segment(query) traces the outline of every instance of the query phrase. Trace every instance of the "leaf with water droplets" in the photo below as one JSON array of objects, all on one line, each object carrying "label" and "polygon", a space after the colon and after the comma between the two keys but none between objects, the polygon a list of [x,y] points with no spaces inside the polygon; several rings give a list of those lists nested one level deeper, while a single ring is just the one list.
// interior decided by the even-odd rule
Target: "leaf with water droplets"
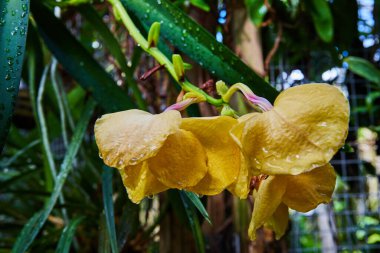
[{"label": "leaf with water droplets", "polygon": [[[0,152],[1,152],[8,130],[13,112],[13,108],[18,91],[21,75],[23,58],[25,49],[26,38],[25,34],[28,26],[29,0],[23,1],[0,1],[0,9],[3,10],[0,14],[0,78],[0,100],[3,106],[0,117]],[[16,14],[21,12],[26,14],[20,16]]]}]

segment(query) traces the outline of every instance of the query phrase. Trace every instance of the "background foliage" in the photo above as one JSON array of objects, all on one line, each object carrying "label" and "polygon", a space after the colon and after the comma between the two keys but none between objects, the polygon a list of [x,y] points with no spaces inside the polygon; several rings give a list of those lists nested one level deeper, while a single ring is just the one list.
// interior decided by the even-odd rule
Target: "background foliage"
[{"label": "background foliage", "polygon": [[[144,82],[138,78],[156,64],[130,37],[108,3],[104,1],[70,0],[7,0],[0,3],[0,53],[1,57],[0,80],[0,147],[5,144],[0,160],[0,252],[131,252],[195,252],[217,252],[222,249],[231,252],[247,252],[286,248],[286,239],[276,243],[262,238],[263,248],[248,242],[246,233],[251,207],[250,203],[233,199],[227,194],[207,199],[185,192],[172,190],[158,196],[146,199],[136,206],[130,202],[118,174],[102,164],[93,137],[93,123],[101,114],[132,108],[141,108],[157,114],[175,101],[178,91],[176,84],[163,70]],[[200,86],[210,79],[223,80],[230,84],[242,82],[250,86],[254,92],[273,101],[278,92],[268,84],[271,64],[285,61],[292,66],[308,66],[307,81],[337,82],[338,75],[332,75],[335,67],[351,70],[359,78],[367,79],[373,87],[362,105],[351,109],[365,113],[378,113],[380,96],[379,1],[373,1],[372,22],[359,11],[363,1],[345,0],[251,0],[239,1],[193,0],[189,1],[149,0],[122,0],[123,4],[145,36],[151,24],[156,21],[162,22],[159,47],[167,55],[180,52],[192,66],[187,77]],[[258,28],[262,42],[264,70],[258,75],[239,58],[249,52],[237,52],[239,30],[233,28],[238,20],[236,11],[242,11]],[[186,113],[191,116],[216,114],[215,109],[202,105],[191,107]],[[291,72],[281,88],[298,84],[299,71]],[[378,217],[368,217],[360,223],[379,222]],[[320,243],[304,237],[304,245]],[[376,132],[380,131],[378,120],[370,128]],[[371,242],[377,245],[380,241],[374,235]],[[247,110],[238,103],[239,110],[243,112]],[[370,233],[379,237],[378,229]],[[181,248],[185,241],[192,245]],[[283,72],[275,72],[276,76],[283,76]],[[304,227],[311,225],[301,220]],[[12,113],[13,121],[8,132]]]}]

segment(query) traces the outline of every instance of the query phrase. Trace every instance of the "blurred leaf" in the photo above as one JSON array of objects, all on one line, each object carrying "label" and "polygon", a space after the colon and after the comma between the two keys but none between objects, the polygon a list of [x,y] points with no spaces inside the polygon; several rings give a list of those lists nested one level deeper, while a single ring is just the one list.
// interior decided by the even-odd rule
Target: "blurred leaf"
[{"label": "blurred leaf", "polygon": [[206,220],[211,224],[211,221],[209,215],[207,211],[203,205],[203,204],[200,200],[200,199],[195,193],[191,192],[183,191],[183,192],[185,195],[194,205]]},{"label": "blurred leaf", "polygon": [[366,161],[362,161],[362,165],[364,169],[364,171],[368,174],[373,175],[371,176],[376,176],[376,170],[375,166],[371,163]]},{"label": "blurred leaf", "polygon": [[6,179],[7,180],[1,181],[0,188],[0,192],[2,192],[6,189],[12,185],[13,185],[18,181],[25,178],[35,174],[35,173],[40,172],[40,169],[36,169],[32,170],[29,170],[23,171],[16,175]]},{"label": "blurred leaf", "polygon": [[71,34],[66,28],[54,15],[50,10],[36,1],[32,1],[32,12],[38,26],[39,31],[47,46],[69,74],[85,89],[89,92],[104,110],[111,112],[134,108],[135,106],[128,95],[119,88],[111,77],[93,58],[85,49]]},{"label": "blurred leaf", "polygon": [[368,244],[372,244],[379,243],[380,241],[380,234],[374,233],[376,234],[373,234],[369,236],[368,237],[367,242]]},{"label": "blurred leaf", "polygon": [[216,41],[215,37],[167,0],[148,0],[144,1],[136,0],[122,0],[123,5],[143,23],[145,29],[149,30],[150,26],[155,22],[161,22],[161,35],[180,50],[198,63],[202,67],[207,70],[216,78],[223,80],[230,85],[239,82],[246,83],[257,95],[262,96],[273,102],[278,93],[277,91],[240,60],[231,50],[224,45]]},{"label": "blurred leaf", "polygon": [[375,101],[380,98],[380,91],[375,91],[377,92],[371,92],[367,95],[366,100],[366,102],[367,106],[371,106],[375,105]]},{"label": "blurred leaf", "polygon": [[126,198],[122,216],[120,220],[120,226],[118,230],[118,246],[121,250],[123,248],[129,237],[133,237],[135,236],[140,224],[139,217],[139,205],[137,205],[132,202],[127,198]]},{"label": "blurred leaf", "polygon": [[351,56],[344,59],[344,62],[348,63],[348,68],[354,73],[376,84],[380,87],[380,70],[375,67],[372,63],[367,60],[360,57]]},{"label": "blurred leaf", "polygon": [[334,44],[337,44],[340,50],[349,50],[353,44],[355,39],[357,40],[359,36],[357,27],[358,23],[358,4],[356,0],[334,0],[331,5],[332,13],[334,20]]},{"label": "blurred leaf", "polygon": [[245,0],[245,4],[247,8],[247,11],[252,21],[256,26],[260,26],[264,19],[264,18],[267,13],[267,8],[264,3],[264,0]]},{"label": "blurred leaf", "polygon": [[141,93],[138,87],[136,82],[133,77],[133,72],[130,67],[128,67],[125,56],[118,42],[112,33],[108,28],[96,11],[90,4],[85,4],[77,7],[80,12],[91,25],[94,30],[97,31],[104,41],[105,45],[110,52],[115,58],[122,71],[125,73],[126,84],[131,88],[136,99],[140,109],[146,109],[146,104],[142,97]]},{"label": "blurred leaf", "polygon": [[350,144],[346,143],[345,143],[341,149],[343,152],[348,153],[353,153],[355,152],[353,148]]},{"label": "blurred leaf", "polygon": [[111,253],[111,251],[108,233],[106,218],[104,213],[103,212],[100,216],[99,234],[98,243],[98,250],[97,252],[107,253]]},{"label": "blurred leaf", "polygon": [[27,223],[22,230],[16,241],[12,250],[12,252],[22,253],[26,252],[45,223],[49,215],[53,209],[58,198],[62,190],[64,184],[68,175],[72,168],[72,162],[76,155],[82,142],[85,133],[90,119],[92,115],[95,104],[92,99],[87,103],[80,119],[76,128],[67,152],[64,159],[59,173],[57,177],[57,180],[50,198],[46,205],[42,211],[35,214]]},{"label": "blurred leaf", "polygon": [[[0,168],[8,167],[9,166],[14,162],[21,156],[23,155],[32,148],[41,143],[41,140],[37,140],[33,141],[24,147],[19,150],[11,157],[4,162],[0,162]],[[1,189],[1,185],[0,187]]]},{"label": "blurred leaf", "polygon": [[18,92],[22,70],[25,47],[26,39],[26,34],[28,29],[29,7],[29,0],[23,1],[0,1],[0,61],[2,66],[0,69],[0,146],[0,154],[1,152],[10,126],[13,109]]},{"label": "blurred leaf", "polygon": [[359,217],[359,221],[358,222],[359,226],[365,228],[363,227],[371,226],[375,226],[380,224],[378,223],[380,223],[378,218],[376,218],[369,216],[361,216],[363,217]]},{"label": "blurred leaf", "polygon": [[52,6],[68,7],[71,6],[79,6],[83,4],[91,3],[94,1],[92,0],[63,0],[59,1],[51,0],[45,0],[47,4],[48,4]]},{"label": "blurred leaf", "polygon": [[71,221],[64,229],[61,235],[56,251],[56,253],[68,253],[70,252],[70,248],[78,225],[81,223],[84,218],[85,217],[80,217]]},{"label": "blurred leaf", "polygon": [[113,253],[117,253],[118,251],[118,245],[116,237],[115,222],[113,203],[113,196],[112,181],[113,169],[109,167],[104,165],[103,168],[102,181],[103,197],[103,201],[104,209],[106,220],[108,235],[110,241],[111,247],[111,249]]},{"label": "blurred leaf", "polygon": [[325,0],[305,0],[305,5],[307,9],[310,13],[312,17],[316,31],[317,31],[319,37],[325,42],[330,42],[332,41],[334,32],[333,27],[333,19],[331,11],[328,2]]},{"label": "blurred leaf", "polygon": [[209,12],[210,10],[210,6],[203,0],[190,0],[190,3],[194,6],[195,6],[204,11]]}]

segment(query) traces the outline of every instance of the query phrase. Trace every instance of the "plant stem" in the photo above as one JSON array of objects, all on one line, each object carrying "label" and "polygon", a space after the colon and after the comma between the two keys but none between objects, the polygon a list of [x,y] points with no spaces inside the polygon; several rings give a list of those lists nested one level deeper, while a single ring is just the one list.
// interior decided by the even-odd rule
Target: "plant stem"
[{"label": "plant stem", "polygon": [[209,95],[201,89],[191,83],[187,80],[181,81],[177,75],[174,69],[173,63],[156,47],[149,47],[149,43],[143,36],[135,25],[122,4],[119,0],[108,0],[116,14],[121,20],[131,36],[138,44],[141,48],[158,61],[160,65],[164,65],[167,70],[174,79],[181,87],[184,91],[189,92],[194,92],[199,94],[205,97],[206,101],[211,104],[218,107],[223,105],[224,101],[221,99],[216,99]]}]

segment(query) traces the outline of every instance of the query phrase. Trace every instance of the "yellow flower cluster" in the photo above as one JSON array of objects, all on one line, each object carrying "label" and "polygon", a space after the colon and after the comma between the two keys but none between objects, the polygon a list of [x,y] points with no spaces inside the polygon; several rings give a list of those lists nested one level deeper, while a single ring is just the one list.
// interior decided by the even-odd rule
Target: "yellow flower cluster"
[{"label": "yellow flower cluster", "polygon": [[318,205],[329,201],[335,186],[335,171],[329,163],[332,157],[343,144],[347,134],[349,117],[349,106],[346,98],[337,88],[324,84],[309,84],[291,88],[281,93],[276,100],[272,109],[266,112],[248,114],[236,119],[225,116],[202,118],[181,118],[179,111],[169,111],[156,115],[138,110],[131,110],[105,115],[96,122],[95,135],[100,154],[106,165],[119,169],[130,199],[137,204],[146,196],[158,193],[170,188],[185,189],[199,194],[210,195],[218,194],[225,189],[242,198],[247,198],[251,188],[251,178],[265,175],[253,192],[255,199],[254,209],[249,229],[250,238],[255,240],[255,230],[263,225],[271,227],[276,233],[277,239],[284,234],[288,223],[288,207],[303,212],[309,211]]}]

